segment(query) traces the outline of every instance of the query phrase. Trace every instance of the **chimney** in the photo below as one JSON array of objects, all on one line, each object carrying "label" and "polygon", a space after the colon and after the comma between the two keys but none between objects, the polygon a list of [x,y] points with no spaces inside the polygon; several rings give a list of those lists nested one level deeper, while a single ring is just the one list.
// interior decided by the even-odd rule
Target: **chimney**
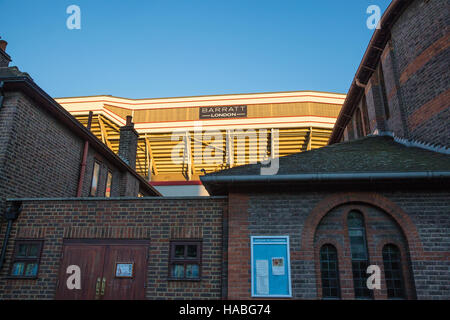
[{"label": "chimney", "polygon": [[8,67],[11,60],[10,56],[6,53],[6,49],[7,43],[5,40],[0,40],[0,67]]},{"label": "chimney", "polygon": [[119,150],[118,154],[121,159],[134,169],[136,168],[136,156],[137,150],[138,136],[139,136],[137,132],[134,128],[134,124],[132,122],[132,116],[126,116],[126,125],[120,128],[120,133]]}]

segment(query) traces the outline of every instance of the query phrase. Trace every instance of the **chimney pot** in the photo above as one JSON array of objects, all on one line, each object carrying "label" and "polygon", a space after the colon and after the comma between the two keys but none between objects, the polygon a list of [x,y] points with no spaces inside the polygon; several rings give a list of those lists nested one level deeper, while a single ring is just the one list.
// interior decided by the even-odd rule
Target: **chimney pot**
[{"label": "chimney pot", "polygon": [[0,49],[4,51],[6,51],[7,43],[8,45],[7,41],[4,40],[0,40]]},{"label": "chimney pot", "polygon": [[[7,44],[7,43],[5,40],[0,40],[0,68],[4,67],[8,67],[11,60],[10,56],[5,52]],[[1,36],[0,38],[1,39]]]},{"label": "chimney pot", "polygon": [[126,115],[126,126],[133,126],[132,120],[132,116],[128,115],[127,117]]}]

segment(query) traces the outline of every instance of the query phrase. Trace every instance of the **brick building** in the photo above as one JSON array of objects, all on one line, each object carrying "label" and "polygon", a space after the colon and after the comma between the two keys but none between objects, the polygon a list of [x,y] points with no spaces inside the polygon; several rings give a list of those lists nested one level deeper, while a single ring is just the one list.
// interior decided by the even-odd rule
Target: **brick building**
[{"label": "brick building", "polygon": [[[278,174],[270,176],[261,175],[262,165],[258,164],[234,168],[205,176],[201,179],[211,195],[228,194],[228,298],[268,297],[367,299],[405,298],[410,299],[450,299],[450,232],[449,215],[450,211],[449,100],[449,1],[404,1],[398,0],[390,4],[371,40],[344,103],[327,147],[280,158]],[[263,280],[268,268],[261,262],[274,257],[261,254],[261,244],[253,240],[265,236],[268,244],[265,249],[270,253],[274,245],[273,239],[288,237],[290,252],[290,275],[284,279],[271,273]],[[367,290],[367,265],[378,265],[381,272],[381,290]],[[276,286],[278,280],[284,287],[284,291]]]},{"label": "brick building", "polygon": [[[9,275],[11,269],[5,267],[0,282],[0,294],[2,299],[170,299],[182,298],[197,299],[220,299],[222,295],[222,217],[226,209],[226,197],[182,198],[148,197],[150,198],[82,199],[50,199],[44,200],[34,199],[22,200],[22,211],[12,230],[8,249],[11,253],[18,249],[17,242],[24,244],[30,243],[36,244],[41,251],[37,278],[33,276],[19,278]],[[168,270],[170,263],[185,263],[172,259],[171,254],[175,255],[175,244],[181,246],[201,246],[197,253],[202,261],[198,274],[185,275],[180,278],[172,277]],[[81,290],[69,290],[66,286],[66,267],[73,264],[79,265],[81,272]],[[134,263],[133,278],[118,277],[114,272],[115,262]],[[4,266],[13,266],[12,255],[8,255]],[[104,278],[103,294],[95,291]],[[198,265],[196,260],[189,258],[190,265]]]},{"label": "brick building", "polygon": [[[19,71],[17,67],[4,66],[0,68],[1,99],[0,130],[0,206],[2,209],[5,198],[18,197],[50,197],[101,196],[137,196],[139,192],[143,195],[159,195],[157,191],[134,170],[135,165],[136,145],[138,136],[130,121],[120,129],[122,143],[118,156],[97,139],[94,135],[77,121],[41,89],[34,82],[28,74]],[[97,172],[94,186],[91,179],[94,168]]]},{"label": "brick building", "polygon": [[[228,234],[228,299],[247,299],[253,296],[278,296],[270,291],[258,294],[256,260],[252,259],[252,251],[257,250],[251,243],[251,237],[288,237],[290,250],[290,266],[291,280],[285,283],[286,289],[284,296],[303,299],[326,298],[374,298],[378,299],[393,298],[449,298],[449,224],[450,196],[449,189],[450,163],[448,155],[412,147],[407,147],[395,142],[391,137],[375,136],[329,146],[312,151],[280,158],[280,169],[276,175],[260,176],[261,164],[243,166],[208,175],[202,179],[211,195],[228,195],[228,215],[226,219]],[[364,290],[367,277],[366,270],[368,265],[378,265],[381,270],[382,290]],[[392,266],[383,257],[384,250],[390,249],[386,245],[395,246],[396,258],[395,265],[402,269],[386,270]],[[333,258],[325,259],[323,250],[334,251]],[[357,224],[360,229],[352,230],[352,224]]]},{"label": "brick building", "polygon": [[449,148],[450,144],[450,128],[448,124],[450,116],[449,105],[450,96],[448,71],[450,58],[449,48],[450,38],[448,29],[450,24],[449,10],[450,4],[446,1],[393,1],[381,21],[381,28],[375,31],[356,74],[329,142],[332,143],[351,140],[375,132],[389,132],[398,139],[405,139],[412,143]]},{"label": "brick building", "polygon": [[[0,195],[3,199],[2,215],[8,220],[1,226],[0,299],[248,299],[261,297],[291,299],[450,299],[450,172],[448,109],[448,2],[436,0],[394,1],[387,10],[367,49],[336,123],[328,146],[278,158],[278,171],[272,175],[263,174],[266,165],[256,163],[207,174],[200,178],[210,197],[162,197],[134,170],[138,137],[129,118],[120,132],[119,157],[36,85],[28,75],[8,66],[10,59],[1,49],[0,160]],[[380,289],[370,290],[366,284],[368,266],[380,270]],[[72,266],[78,266],[81,277],[81,288],[74,287],[69,277],[77,272]],[[109,170],[112,174],[111,188],[106,182]]]}]

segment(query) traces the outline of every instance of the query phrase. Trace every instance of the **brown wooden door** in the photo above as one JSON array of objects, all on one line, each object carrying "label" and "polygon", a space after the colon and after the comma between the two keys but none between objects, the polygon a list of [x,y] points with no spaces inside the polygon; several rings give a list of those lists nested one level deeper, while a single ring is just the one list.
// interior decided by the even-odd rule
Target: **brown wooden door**
[{"label": "brown wooden door", "polygon": [[[57,299],[71,300],[86,299],[96,299],[96,283],[98,279],[102,277],[103,271],[103,267],[106,249],[106,246],[90,245],[65,245],[63,249],[63,260],[60,269],[59,281],[56,295]],[[71,265],[76,265],[80,267],[81,275],[81,290],[73,289],[71,290],[67,288],[67,280],[70,275],[66,273],[67,267]]]},{"label": "brown wooden door", "polygon": [[[145,290],[144,286],[146,278],[146,271],[147,247],[143,246],[127,246],[115,245],[113,246],[109,246],[104,266],[103,276],[106,280],[105,291],[102,298],[110,300],[123,299],[145,299]],[[133,264],[133,273],[132,277],[117,277],[116,274],[117,263],[128,264]]]},{"label": "brown wooden door", "polygon": [[[141,241],[116,241],[109,242],[103,241],[68,242],[64,244],[63,253],[63,259],[61,264],[58,287],[55,298],[64,300],[77,299],[122,300],[131,299],[145,299],[145,288],[147,268],[147,259],[148,245]],[[79,265],[81,272],[81,289],[68,289],[66,283],[69,276],[66,272],[68,265]],[[133,274],[129,277],[121,277],[116,275],[117,264],[133,265]]]}]

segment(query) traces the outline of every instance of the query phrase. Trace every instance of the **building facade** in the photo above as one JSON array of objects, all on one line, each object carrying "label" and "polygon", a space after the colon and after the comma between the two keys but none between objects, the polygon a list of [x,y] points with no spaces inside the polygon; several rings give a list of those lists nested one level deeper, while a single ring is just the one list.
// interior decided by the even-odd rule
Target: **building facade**
[{"label": "building facade", "polygon": [[138,136],[131,122],[125,124],[120,130],[122,141],[121,150],[117,156],[35,84],[29,75],[20,71],[15,67],[5,67],[0,69],[0,76],[2,95],[0,122],[0,135],[1,139],[0,150],[0,199],[16,197],[38,197],[113,196],[137,196],[139,192],[144,195],[160,195],[142,177],[135,172],[135,152]]},{"label": "building facade", "polygon": [[[371,40],[348,93],[330,139],[329,146],[302,154],[296,154],[280,158],[278,174],[271,176],[261,176],[261,165],[243,166],[204,176],[202,180],[212,195],[229,194],[228,224],[228,297],[238,299],[261,296],[277,297],[279,290],[272,270],[264,283],[258,277],[258,248],[253,239],[264,235],[268,239],[287,237],[290,242],[290,279],[278,280],[285,287],[284,296],[297,298],[348,299],[450,299],[449,257],[450,253],[448,216],[450,212],[449,191],[450,152],[448,63],[449,59],[449,3],[445,1],[392,1]],[[381,276],[381,289],[370,291],[366,285],[368,265],[379,266]],[[269,243],[266,250],[276,252]]]},{"label": "building facade", "polygon": [[[69,198],[39,200],[35,199],[21,200],[22,206],[21,212],[12,229],[0,283],[0,298],[5,299],[154,299],[222,299],[223,259],[222,218],[227,209],[225,197],[170,198],[158,197],[138,198],[83,199]],[[81,274],[81,290],[70,290],[66,284],[68,278],[67,269],[70,265],[79,265]],[[39,258],[18,256],[21,247],[36,248]],[[132,272],[121,276],[116,273],[119,264],[132,265]],[[190,249],[188,258],[175,256],[179,247]],[[21,263],[25,264],[23,274],[15,275]],[[26,268],[36,268],[35,274]]]},{"label": "building facade", "polygon": [[383,17],[380,29],[376,30],[360,64],[333,132],[330,143],[350,140],[376,132],[389,132],[397,138],[425,145],[448,148],[450,139],[449,118],[449,104],[450,98],[448,74],[448,63],[450,59],[448,47],[450,42],[448,30],[450,22],[448,1],[393,1],[388,12]]},{"label": "building facade", "polygon": [[[13,68],[0,68],[2,93],[0,139],[1,179],[6,183],[23,184],[27,170],[38,171],[36,184],[29,183],[27,192],[15,192],[13,187],[0,190],[5,198],[2,214],[7,222],[1,226],[0,293],[1,299],[285,299],[450,299],[450,157],[448,149],[448,70],[441,68],[448,63],[448,2],[436,0],[394,0],[383,15],[379,29],[374,34],[337,119],[328,145],[278,157],[272,153],[263,161],[209,171],[199,177],[209,197],[161,197],[133,167],[139,158],[139,125],[133,126],[131,114],[124,114],[118,136],[117,156],[108,146],[107,132],[102,130],[103,114],[97,114],[98,131],[92,133],[39,88],[28,76]],[[89,198],[95,170],[96,154],[130,180],[118,184],[110,198],[100,191]],[[78,189],[84,154],[92,159],[92,171],[85,173],[87,186]],[[39,147],[29,145],[30,132]],[[89,152],[83,153],[87,140]],[[136,197],[146,191],[148,197]],[[189,135],[185,141],[195,142]]]},{"label": "building facade", "polygon": [[[284,288],[282,297],[304,299],[386,299],[390,298],[413,299],[449,299],[449,293],[449,212],[449,156],[418,148],[407,147],[386,136],[373,136],[281,158],[279,174],[270,176],[260,176],[261,165],[243,166],[207,175],[201,179],[212,195],[228,195],[227,237],[228,247],[228,299],[249,299],[253,297],[280,297],[280,285]],[[286,238],[290,249],[289,264],[285,272],[291,276],[283,280],[273,275],[273,259],[282,256],[274,244],[255,244],[253,239],[261,237],[268,241]],[[366,284],[369,275],[365,272],[370,264],[380,268],[381,290],[368,290]],[[259,284],[257,260],[269,261],[267,284]],[[264,248],[266,256],[254,255]],[[390,255],[396,256],[392,262]]]},{"label": "building facade", "polygon": [[55,100],[85,125],[87,125],[89,112],[94,114],[91,131],[112,150],[117,153],[119,149],[119,127],[124,125],[127,116],[132,116],[139,136],[136,164],[136,170],[153,186],[165,196],[182,195],[192,196],[208,195],[198,178],[204,174],[259,161],[267,157],[283,156],[326,146],[345,97],[343,94],[307,91],[258,93],[150,99],[128,99],[110,96],[103,96],[60,98]]}]

